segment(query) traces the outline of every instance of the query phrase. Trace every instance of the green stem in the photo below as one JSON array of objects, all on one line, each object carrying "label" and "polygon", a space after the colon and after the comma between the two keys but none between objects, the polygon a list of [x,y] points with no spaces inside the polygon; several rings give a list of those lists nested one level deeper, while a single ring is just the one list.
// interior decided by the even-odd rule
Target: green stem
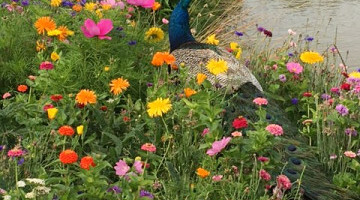
[{"label": "green stem", "polygon": [[14,159],[15,169],[15,176],[16,186],[17,194],[19,192],[18,185],[17,186],[18,178],[18,170],[17,159]]}]

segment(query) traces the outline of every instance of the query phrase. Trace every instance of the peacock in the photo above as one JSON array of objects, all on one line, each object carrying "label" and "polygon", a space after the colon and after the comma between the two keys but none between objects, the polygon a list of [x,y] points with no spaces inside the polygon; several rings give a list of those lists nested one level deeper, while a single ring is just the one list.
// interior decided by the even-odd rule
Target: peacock
[{"label": "peacock", "polygon": [[[225,50],[213,45],[197,42],[191,33],[189,23],[189,15],[188,10],[191,0],[180,0],[172,12],[170,19],[169,30],[170,52],[175,56],[177,65],[183,62],[188,69],[189,76],[193,77],[200,72],[206,74],[210,83],[219,85],[228,91],[228,104],[224,118],[224,124],[231,124],[230,121],[240,115],[244,116],[250,119],[256,118],[255,110],[255,106],[251,101],[257,97],[265,97],[263,90],[259,82],[247,67],[240,64],[238,60],[230,53]],[[267,97],[269,101],[267,108],[267,114],[271,123],[281,124],[286,134],[283,145],[277,148],[282,148],[284,153],[283,157],[284,161],[288,163],[285,169],[279,169],[279,175],[281,170],[290,180],[294,181],[299,178],[305,165],[306,169],[303,175],[301,187],[304,191],[303,199],[320,200],[351,199],[360,199],[357,195],[346,192],[332,184],[327,176],[321,169],[321,163],[316,159],[315,152],[306,142],[305,138],[302,137],[293,121],[286,117],[286,113],[277,105],[275,101]],[[220,74],[215,77],[206,69],[205,64],[211,59],[222,59],[226,61],[228,65],[228,69],[227,73]]]}]

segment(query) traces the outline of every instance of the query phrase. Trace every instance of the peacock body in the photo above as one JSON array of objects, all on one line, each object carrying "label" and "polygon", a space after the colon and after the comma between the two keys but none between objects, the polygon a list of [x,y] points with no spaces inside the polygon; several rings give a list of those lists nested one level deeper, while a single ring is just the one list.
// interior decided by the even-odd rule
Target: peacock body
[{"label": "peacock body", "polygon": [[[195,77],[199,72],[206,74],[209,81],[213,84],[219,84],[232,94],[228,96],[228,105],[224,119],[224,125],[230,126],[232,120],[238,116],[241,115],[251,120],[255,120],[256,116],[255,112],[256,108],[252,101],[255,97],[265,97],[261,85],[248,68],[241,64],[234,57],[234,56],[225,50],[212,45],[200,43],[195,40],[190,31],[188,8],[191,0],[181,0],[173,11],[170,20],[169,34],[170,44],[170,51],[175,56],[177,65],[183,62],[188,69],[189,77]],[[285,111],[280,108],[275,102],[268,98],[269,102],[267,109],[267,113],[270,117],[269,122],[282,125],[286,133],[283,145],[276,149],[282,149],[283,154],[282,160],[288,163],[283,171],[279,166],[278,173],[282,172],[293,181],[299,179],[305,165],[306,169],[303,175],[301,186],[304,191],[304,199],[318,200],[355,199],[360,199],[357,195],[346,192],[332,184],[326,175],[321,169],[321,164],[316,158],[314,149],[307,144],[305,139],[299,134],[295,123],[287,118]],[[211,59],[222,59],[226,61],[229,69],[226,73],[215,76],[207,70],[206,63]]]}]

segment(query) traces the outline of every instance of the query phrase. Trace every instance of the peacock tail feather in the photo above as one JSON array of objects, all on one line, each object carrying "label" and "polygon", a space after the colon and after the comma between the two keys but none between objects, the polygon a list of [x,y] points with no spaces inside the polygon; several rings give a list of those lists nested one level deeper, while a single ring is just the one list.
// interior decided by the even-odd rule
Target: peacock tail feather
[{"label": "peacock tail feather", "polygon": [[[248,68],[240,64],[238,60],[231,54],[225,50],[213,45],[197,43],[191,34],[189,26],[189,16],[187,9],[191,0],[181,0],[172,13],[170,20],[169,34],[170,42],[170,51],[175,56],[177,65],[185,64],[188,69],[189,79],[195,76],[199,73],[203,73],[207,75],[208,79],[213,85],[222,86],[228,92],[227,99],[228,103],[223,121],[225,131],[231,131],[231,121],[241,115],[252,121],[257,121],[256,108],[253,99],[264,95],[261,85]],[[280,174],[285,174],[291,181],[295,181],[301,178],[301,187],[304,191],[304,199],[319,200],[335,200],[337,199],[350,200],[360,199],[358,195],[342,189],[333,185],[326,174],[322,169],[322,165],[316,157],[317,151],[308,145],[306,140],[300,134],[295,123],[291,121],[284,110],[276,104],[274,100],[267,98],[269,102],[267,106],[267,119],[270,123],[282,125],[285,134],[281,145],[274,147],[274,150],[281,152],[281,161],[286,164],[284,169],[279,167],[276,171]],[[227,72],[215,76],[209,72],[206,66],[210,59],[222,59],[226,61],[228,66]]]}]

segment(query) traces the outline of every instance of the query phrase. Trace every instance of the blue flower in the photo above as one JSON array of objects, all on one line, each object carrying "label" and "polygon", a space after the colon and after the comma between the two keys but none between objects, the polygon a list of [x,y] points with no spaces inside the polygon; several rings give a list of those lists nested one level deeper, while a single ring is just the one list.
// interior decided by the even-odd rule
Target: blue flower
[{"label": "blue flower", "polygon": [[289,58],[290,57],[293,57],[294,55],[294,54],[290,52],[291,53],[288,53]]},{"label": "blue flower", "polygon": [[259,32],[263,32],[265,29],[263,27],[259,26],[258,25],[257,29]]},{"label": "blue flower", "polygon": [[138,43],[134,40],[132,40],[128,42],[128,45],[133,46],[131,45],[136,45]]},{"label": "blue flower", "polygon": [[243,33],[241,32],[235,31],[235,35],[239,36],[239,37],[243,36]]},{"label": "blue flower", "polygon": [[25,160],[23,159],[25,158],[21,158],[18,162],[17,164],[19,165],[19,166],[23,164]]},{"label": "blue flower", "polygon": [[291,101],[291,102],[293,105],[297,105],[299,101],[297,98],[293,98]]},{"label": "blue flower", "polygon": [[115,192],[113,193],[117,194],[122,192],[122,189],[117,186],[112,186],[114,187],[110,187],[107,191],[108,192]]},{"label": "blue flower", "polygon": [[72,2],[68,1],[63,1],[62,4],[62,6],[67,7],[72,7],[74,4]]},{"label": "blue flower", "polygon": [[4,148],[4,146],[2,145],[0,145],[0,150],[1,152]]},{"label": "blue flower", "polygon": [[313,41],[315,39],[312,37],[308,36],[304,38],[306,39],[305,40],[309,42]]},{"label": "blue flower", "polygon": [[151,193],[145,190],[141,190],[140,193],[140,197],[146,197],[150,199],[153,199],[154,197]]},{"label": "blue flower", "polygon": [[20,3],[24,6],[28,6],[29,4],[29,0],[24,0]]}]

